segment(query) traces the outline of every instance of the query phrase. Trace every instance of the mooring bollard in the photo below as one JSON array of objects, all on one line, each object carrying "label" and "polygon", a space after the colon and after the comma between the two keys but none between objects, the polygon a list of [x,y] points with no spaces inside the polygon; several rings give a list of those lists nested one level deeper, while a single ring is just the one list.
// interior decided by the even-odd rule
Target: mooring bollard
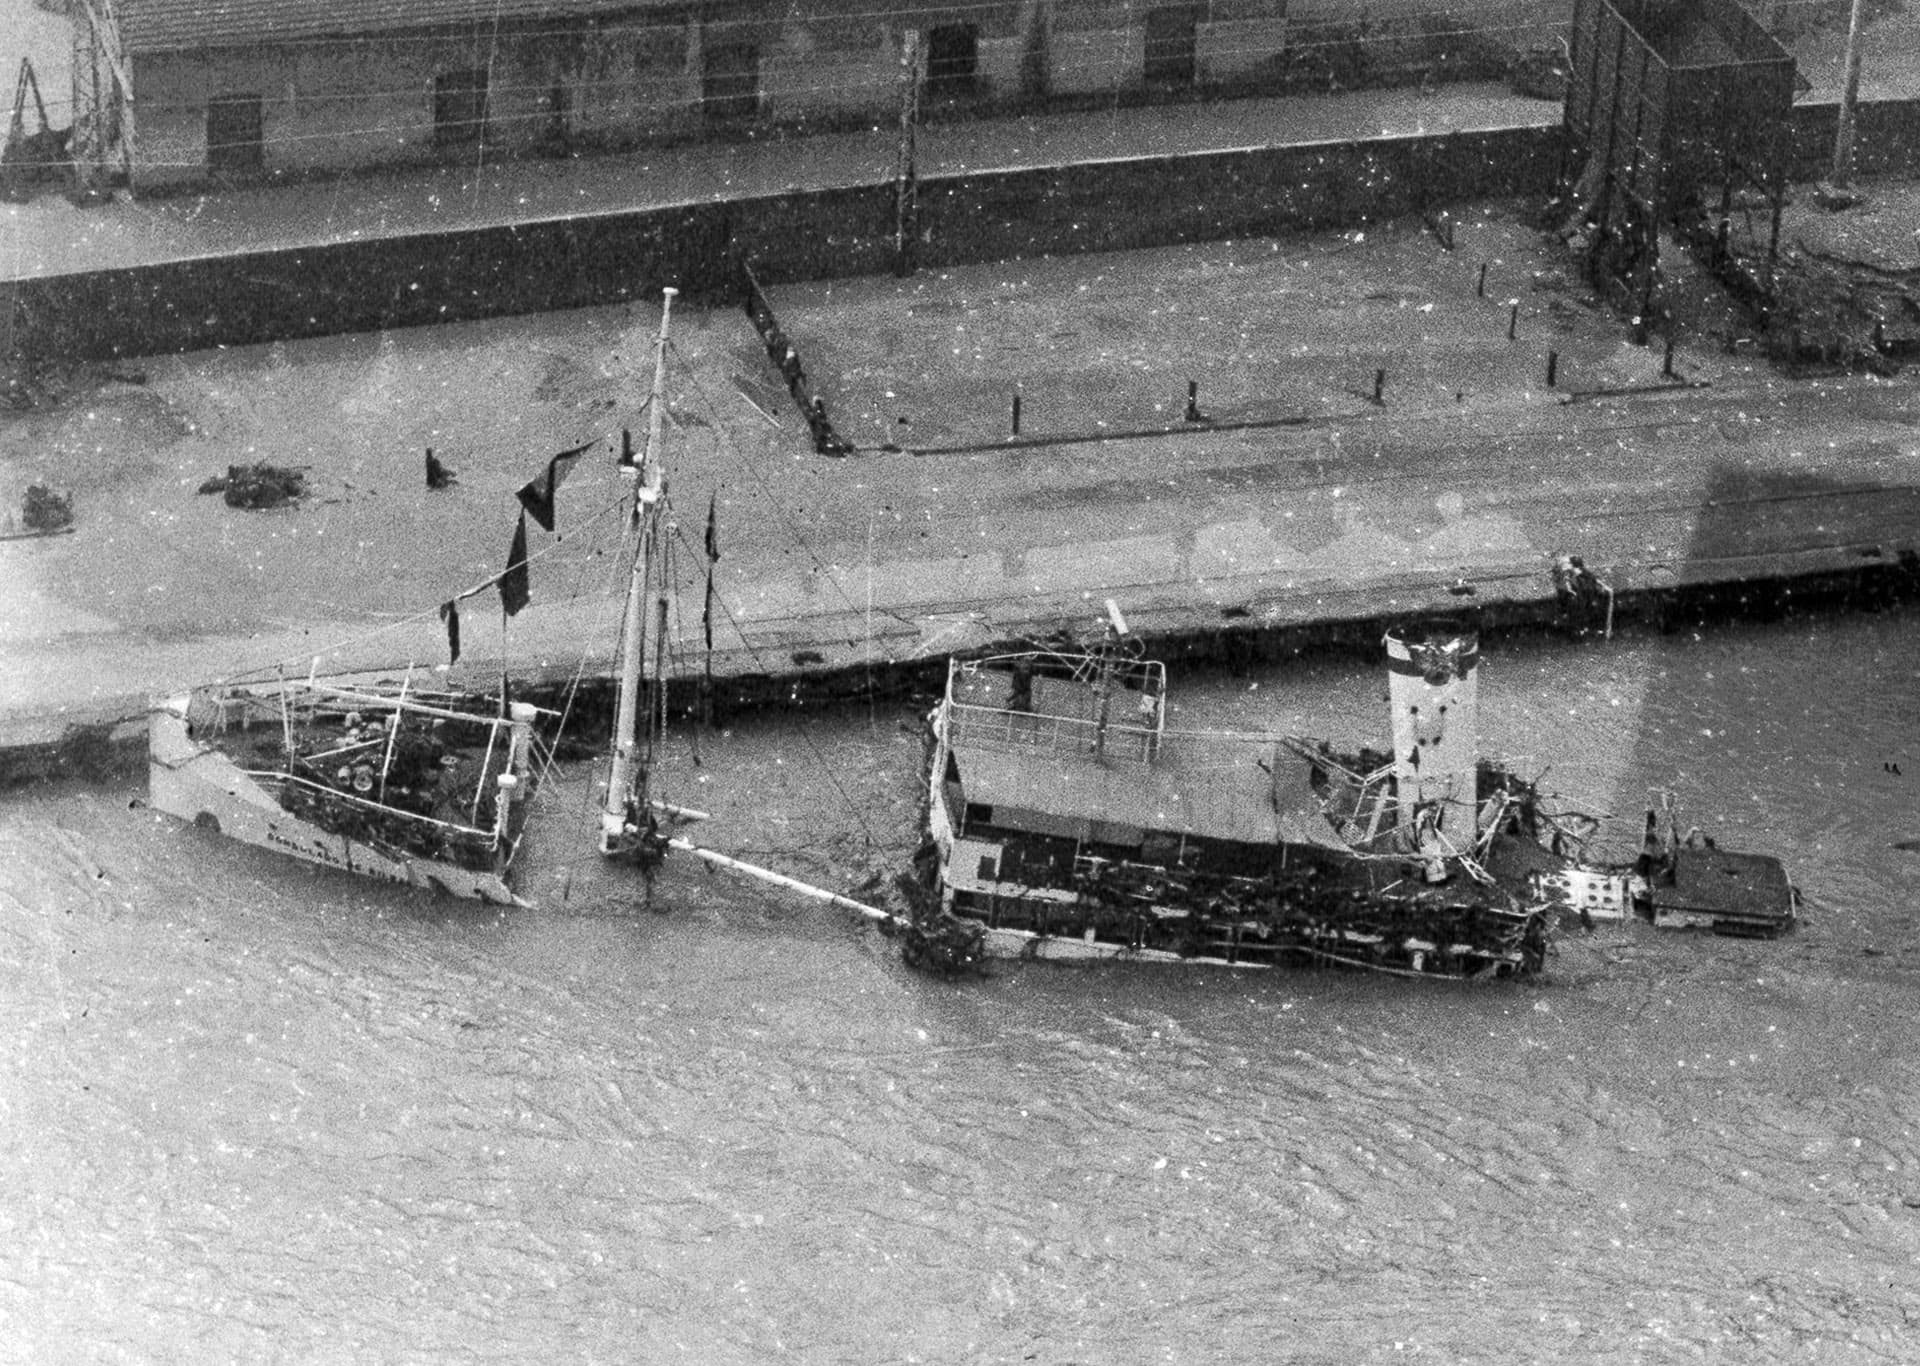
[{"label": "mooring bollard", "polygon": [[1546,386],[1552,388],[1556,386],[1557,368],[1557,351],[1550,349],[1548,353],[1546,372]]},{"label": "mooring bollard", "polygon": [[1021,417],[1022,399],[1020,393],[1015,393],[1012,398],[1011,411],[1011,429],[1012,435],[1017,436],[1021,434]]}]

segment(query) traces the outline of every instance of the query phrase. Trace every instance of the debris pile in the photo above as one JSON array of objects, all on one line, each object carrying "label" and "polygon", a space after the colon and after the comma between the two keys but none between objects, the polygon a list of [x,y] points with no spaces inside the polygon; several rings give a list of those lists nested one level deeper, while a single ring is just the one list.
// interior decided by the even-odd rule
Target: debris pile
[{"label": "debris pile", "polygon": [[25,528],[30,532],[45,534],[65,530],[73,524],[73,516],[70,495],[63,495],[44,485],[34,484],[26,489],[22,518]]},{"label": "debris pile", "polygon": [[1771,359],[1790,370],[1894,372],[1920,354],[1920,256],[1916,256],[1911,228],[1915,197],[1910,188],[1888,181],[1837,197],[1823,188],[1786,201],[1780,249],[1771,262],[1757,217],[1766,204],[1736,196],[1724,223],[1701,211],[1681,227],[1696,256],[1764,328],[1765,348]]},{"label": "debris pile", "polygon": [[1588,567],[1580,556],[1561,553],[1553,556],[1551,573],[1559,610],[1561,628],[1577,637],[1584,637],[1603,621],[1606,636],[1611,637],[1613,617],[1613,590]]},{"label": "debris pile", "polygon": [[425,455],[425,483],[428,490],[438,491],[450,488],[458,482],[458,474],[438,459],[431,448],[427,448]]},{"label": "debris pile", "polygon": [[198,486],[198,494],[223,493],[226,505],[250,510],[271,509],[297,501],[305,492],[305,475],[301,469],[275,466],[264,461],[253,464],[229,466],[227,474],[209,479]]},{"label": "debris pile", "polygon": [[51,409],[78,397],[85,397],[107,383],[145,384],[145,374],[68,358],[29,353],[18,346],[0,355],[0,407],[22,412]]},{"label": "debris pile", "polygon": [[1869,260],[1823,252],[1801,242],[1782,254],[1771,328],[1774,348],[1787,362],[1867,369],[1884,374],[1898,369],[1898,363],[1920,353],[1920,269],[1900,269]]}]

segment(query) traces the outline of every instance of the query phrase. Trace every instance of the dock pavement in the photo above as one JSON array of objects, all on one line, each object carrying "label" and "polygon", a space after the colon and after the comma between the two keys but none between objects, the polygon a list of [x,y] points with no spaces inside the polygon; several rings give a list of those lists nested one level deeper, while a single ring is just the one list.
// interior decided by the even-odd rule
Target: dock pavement
[{"label": "dock pavement", "polygon": [[[1372,630],[1395,618],[1472,610],[1494,621],[1554,621],[1553,557],[1577,553],[1630,612],[1708,592],[1767,596],[1865,580],[1899,585],[1920,574],[1920,451],[1912,380],[1864,375],[1784,379],[1737,345],[1737,321],[1703,310],[1674,349],[1635,345],[1513,210],[1487,205],[1461,215],[1449,251],[1417,220],[1353,232],[983,267],[912,279],[824,282],[773,291],[781,318],[855,452],[819,456],[742,311],[675,309],[665,424],[683,569],[682,638],[698,640],[707,509],[718,531],[713,675],[765,700],[926,668],[952,654],[1022,641],[1090,637],[1111,597],[1143,637],[1187,653]],[[66,476],[78,517],[71,535],[0,543],[0,744],[24,753],[136,726],[153,694],[215,680],[366,671],[487,685],[506,669],[550,681],[612,669],[619,577],[579,533],[611,506],[618,432],[642,438],[657,306],[638,305],[164,358],[12,425],[11,478]],[[438,608],[503,570],[520,488],[562,450],[599,442],[559,492],[556,535],[532,531],[532,605],[508,621],[490,590],[465,599],[457,669]],[[194,490],[209,476],[258,458],[305,468],[309,492],[296,507],[245,512]],[[421,463],[429,446],[459,477],[449,489],[426,488]]]}]

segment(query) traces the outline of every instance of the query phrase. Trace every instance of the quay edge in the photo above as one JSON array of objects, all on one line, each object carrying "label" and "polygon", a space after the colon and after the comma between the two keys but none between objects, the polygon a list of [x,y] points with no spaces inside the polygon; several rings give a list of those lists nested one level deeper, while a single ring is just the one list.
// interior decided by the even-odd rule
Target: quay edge
[{"label": "quay edge", "polygon": [[[1355,589],[1330,604],[1326,595],[1252,604],[1184,603],[1141,606],[1130,613],[1136,636],[1162,660],[1204,667],[1247,667],[1323,650],[1371,659],[1388,625],[1411,618],[1470,615],[1491,644],[1563,628],[1562,608],[1552,593],[1458,592],[1470,581],[1384,602]],[[1703,625],[1773,621],[1804,612],[1872,611],[1920,600],[1920,549],[1906,547],[1849,565],[1772,565],[1736,577],[1698,578],[1673,586],[1626,588],[1614,599],[1615,628],[1666,630]],[[871,698],[935,694],[945,676],[949,652],[872,657],[828,619],[818,622],[813,647],[793,649],[783,667],[768,669],[739,652],[715,655],[713,706],[720,716],[841,705]],[[108,782],[145,770],[148,698],[125,696],[76,704],[52,714],[0,716],[0,792],[48,781]],[[1019,649],[1037,640],[1086,636],[1093,618],[1053,611],[963,652],[984,655]],[[611,704],[611,679],[598,673],[583,684],[574,715],[589,719]],[[524,692],[529,701],[561,693],[568,677],[532,679]],[[1605,650],[1606,640],[1594,630],[1588,648]],[[476,660],[477,675],[498,665]]]}]

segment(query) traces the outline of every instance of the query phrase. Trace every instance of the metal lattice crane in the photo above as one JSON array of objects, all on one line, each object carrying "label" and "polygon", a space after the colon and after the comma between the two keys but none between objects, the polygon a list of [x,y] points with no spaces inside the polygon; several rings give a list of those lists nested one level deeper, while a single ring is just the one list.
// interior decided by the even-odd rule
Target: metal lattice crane
[{"label": "metal lattice crane", "polygon": [[81,191],[98,193],[115,180],[132,183],[133,86],[121,46],[118,23],[111,0],[77,0],[74,9],[72,157]]}]

